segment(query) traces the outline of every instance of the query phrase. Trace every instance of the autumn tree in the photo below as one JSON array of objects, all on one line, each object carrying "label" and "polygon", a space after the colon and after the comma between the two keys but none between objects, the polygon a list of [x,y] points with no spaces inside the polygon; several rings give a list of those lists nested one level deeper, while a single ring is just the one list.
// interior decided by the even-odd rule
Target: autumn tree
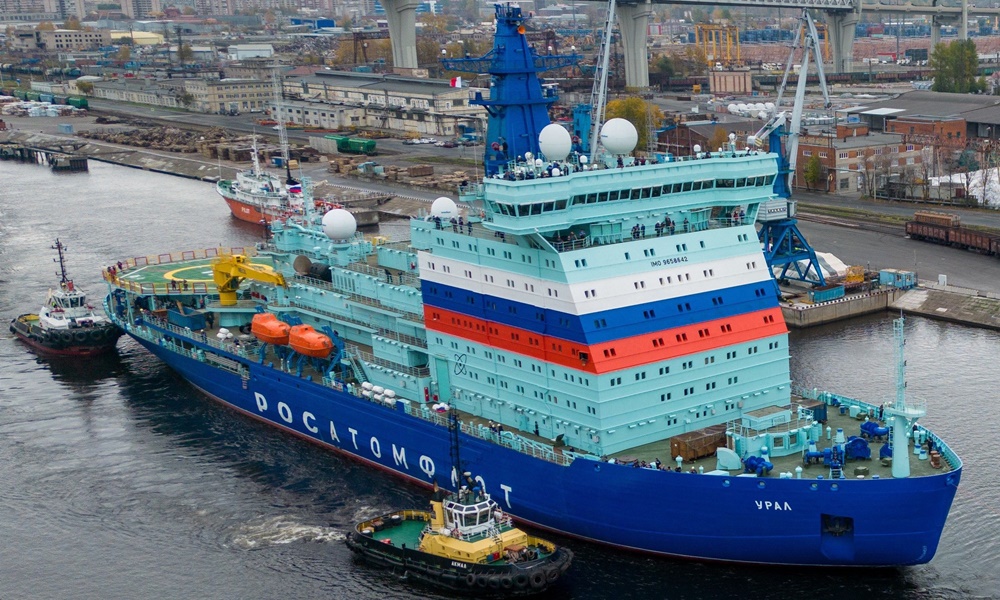
[{"label": "autumn tree", "polygon": [[75,84],[79,92],[85,95],[91,94],[93,90],[93,83],[84,81],[81,82],[79,81]]},{"label": "autumn tree", "polygon": [[605,113],[606,121],[615,118],[622,118],[629,121],[635,126],[638,133],[637,149],[646,149],[651,135],[655,135],[655,131],[651,131],[647,124],[650,120],[653,124],[654,128],[659,126],[664,118],[661,110],[655,105],[636,96],[609,101],[606,106]]},{"label": "autumn tree", "polygon": [[56,27],[51,21],[40,22],[35,31],[55,31]]},{"label": "autumn tree", "polygon": [[715,151],[720,148],[725,148],[728,143],[728,134],[724,128],[720,126],[716,126],[711,137],[708,141],[706,150],[711,151]]},{"label": "autumn tree", "polygon": [[808,190],[811,190],[821,182],[823,177],[822,170],[823,165],[818,155],[812,155],[806,162],[803,168],[803,179]]},{"label": "autumn tree", "polygon": [[119,61],[126,62],[130,60],[131,56],[131,48],[126,45],[122,45],[119,49],[117,53],[117,58]]},{"label": "autumn tree", "polygon": [[81,30],[81,25],[79,20],[75,15],[70,15],[62,25],[62,29],[73,30]]}]

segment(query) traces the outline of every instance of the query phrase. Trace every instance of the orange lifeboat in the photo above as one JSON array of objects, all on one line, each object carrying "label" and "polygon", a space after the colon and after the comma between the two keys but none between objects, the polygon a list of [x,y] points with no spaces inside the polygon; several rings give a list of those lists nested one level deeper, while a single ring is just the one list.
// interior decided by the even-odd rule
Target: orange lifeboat
[{"label": "orange lifeboat", "polygon": [[262,342],[277,345],[285,345],[289,343],[289,338],[291,327],[290,325],[279,320],[274,314],[268,313],[259,313],[253,317],[251,325],[251,331],[256,338]]},{"label": "orange lifeboat", "polygon": [[298,325],[291,328],[289,342],[293,350],[304,355],[317,358],[326,358],[330,355],[333,346],[329,337],[323,334],[316,332],[312,326],[308,325]]}]

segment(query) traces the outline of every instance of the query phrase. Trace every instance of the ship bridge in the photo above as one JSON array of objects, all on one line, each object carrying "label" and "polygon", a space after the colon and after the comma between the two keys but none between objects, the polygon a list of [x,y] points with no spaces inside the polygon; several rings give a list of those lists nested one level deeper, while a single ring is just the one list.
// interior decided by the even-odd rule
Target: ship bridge
[{"label": "ship bridge", "polygon": [[[722,210],[738,206],[753,209],[770,190],[777,172],[774,154],[721,153],[711,158],[690,157],[665,164],[633,165],[615,169],[577,170],[565,163],[553,169],[561,175],[551,176],[548,169],[519,169],[484,181],[479,197],[489,218],[486,228],[508,235],[555,234],[575,230],[578,225],[589,226],[583,231],[602,244],[622,239],[622,225],[634,217],[681,211],[691,230],[703,227]],[[718,206],[716,190],[725,190],[726,206]]]}]

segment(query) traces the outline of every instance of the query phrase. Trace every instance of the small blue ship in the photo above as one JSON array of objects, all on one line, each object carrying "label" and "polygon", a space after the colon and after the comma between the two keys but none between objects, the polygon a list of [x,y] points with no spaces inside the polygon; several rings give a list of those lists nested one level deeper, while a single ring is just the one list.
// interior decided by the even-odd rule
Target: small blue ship
[{"label": "small blue ship", "polygon": [[[411,223],[410,241],[366,240],[347,211],[310,212],[273,223],[273,239],[257,248],[215,248],[123,260],[125,267],[108,274],[107,313],[132,337],[209,397],[282,430],[423,486],[455,490],[468,470],[504,511],[522,522],[594,542],[650,553],[706,560],[782,565],[887,566],[924,564],[933,558],[961,476],[962,462],[948,444],[918,422],[926,407],[903,396],[903,359],[898,357],[899,396],[889,402],[868,402],[791,385],[787,330],[753,223],[763,203],[774,200],[776,154],[728,149],[694,157],[634,158],[635,128],[617,119],[605,124],[600,135],[608,156],[588,161],[573,151],[570,133],[547,120],[549,97],[536,75],[554,59],[537,56],[524,36],[526,16],[514,5],[497,6],[496,46],[482,61],[494,78],[490,98],[476,97],[491,115],[483,181],[464,184],[459,203],[444,197]],[[461,425],[449,431],[449,415],[456,411]]]}]

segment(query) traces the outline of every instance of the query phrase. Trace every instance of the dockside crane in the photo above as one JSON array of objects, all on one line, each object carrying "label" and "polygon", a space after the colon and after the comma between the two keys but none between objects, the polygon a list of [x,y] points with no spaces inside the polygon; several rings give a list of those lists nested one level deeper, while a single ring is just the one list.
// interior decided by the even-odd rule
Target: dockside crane
[{"label": "dockside crane", "polygon": [[[768,139],[769,150],[778,154],[778,173],[773,188],[778,199],[762,203],[758,215],[761,228],[758,234],[768,265],[778,282],[792,279],[824,286],[826,282],[815,252],[797,227],[796,202],[790,198],[795,175],[809,62],[811,57],[815,59],[816,69],[826,108],[830,107],[831,103],[823,69],[821,48],[816,25],[807,9],[803,9],[800,26],[795,35],[773,111],[762,128],[749,140],[755,147],[762,148],[764,138]],[[796,53],[801,47],[802,57],[791,111],[781,110],[781,103],[793,66]],[[775,268],[781,268],[780,274],[775,274]],[[787,144],[783,144],[783,138],[787,138]]]}]

